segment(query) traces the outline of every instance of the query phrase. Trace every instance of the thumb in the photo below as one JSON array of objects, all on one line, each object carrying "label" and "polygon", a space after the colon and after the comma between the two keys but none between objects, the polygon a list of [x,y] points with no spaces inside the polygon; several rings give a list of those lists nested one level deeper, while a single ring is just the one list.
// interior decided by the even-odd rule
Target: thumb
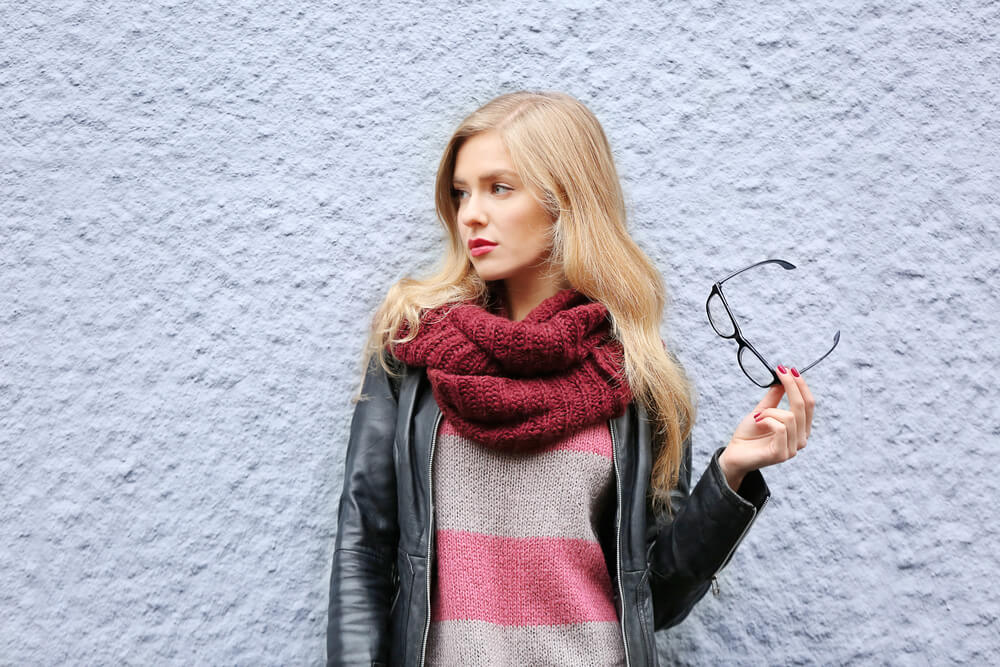
[{"label": "thumb", "polygon": [[757,411],[767,408],[773,408],[778,406],[784,394],[785,389],[783,384],[779,384],[769,388],[767,392],[754,409]]}]

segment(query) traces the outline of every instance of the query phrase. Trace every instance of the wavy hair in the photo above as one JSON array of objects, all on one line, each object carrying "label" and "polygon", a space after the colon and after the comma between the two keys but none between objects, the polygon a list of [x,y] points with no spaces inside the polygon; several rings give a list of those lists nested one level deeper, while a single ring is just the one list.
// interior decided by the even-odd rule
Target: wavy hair
[{"label": "wavy hair", "polygon": [[[491,130],[498,133],[518,174],[553,219],[549,234],[552,243],[546,269],[586,296],[607,306],[612,322],[611,333],[623,345],[625,361],[624,375],[635,398],[646,407],[653,430],[653,464],[650,482],[651,507],[656,515],[671,514],[670,492],[677,484],[684,441],[693,429],[696,393],[680,362],[662,340],[658,329],[668,300],[661,274],[628,233],[624,198],[609,142],[597,118],[583,103],[565,93],[520,91],[500,95],[465,117],[448,141],[438,168],[435,189],[436,213],[447,234],[445,251],[429,275],[422,278],[405,277],[392,285],[374,315],[361,366],[367,368],[374,354],[391,377],[397,376],[390,346],[415,337],[421,313],[428,308],[470,300],[486,307],[493,287],[478,276],[463,245],[457,221],[457,204],[451,188],[457,152],[467,138]],[[407,338],[394,338],[404,320],[413,324]]]}]

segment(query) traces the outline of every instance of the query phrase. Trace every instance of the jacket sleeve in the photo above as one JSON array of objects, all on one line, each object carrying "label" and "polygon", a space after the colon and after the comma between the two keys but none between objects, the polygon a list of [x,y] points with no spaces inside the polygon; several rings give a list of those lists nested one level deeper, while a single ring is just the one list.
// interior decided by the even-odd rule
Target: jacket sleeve
[{"label": "jacket sleeve", "polygon": [[373,355],[362,386],[363,397],[356,405],[351,423],[344,472],[343,488],[339,504],[337,530],[330,583],[327,640],[327,666],[388,664],[389,642],[389,612],[395,586],[396,551],[398,544],[397,497],[393,450],[398,398],[388,375]]},{"label": "jacket sleeve", "polygon": [[649,528],[653,541],[648,548],[647,559],[653,601],[655,630],[671,627],[681,622],[707,591],[713,579],[729,560],[769,497],[770,492],[759,470],[752,471],[745,476],[738,490],[734,492],[729,486],[719,463],[719,456],[725,448],[721,447],[715,451],[708,466],[694,488],[690,491],[691,469],[691,437],[684,442],[678,486],[670,492],[674,517],[662,519]]}]

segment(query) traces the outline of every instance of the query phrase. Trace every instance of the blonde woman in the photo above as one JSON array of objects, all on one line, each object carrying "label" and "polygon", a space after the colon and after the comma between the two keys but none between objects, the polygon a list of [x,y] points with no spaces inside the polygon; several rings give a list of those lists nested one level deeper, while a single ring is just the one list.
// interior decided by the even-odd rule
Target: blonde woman
[{"label": "blonde woman", "polygon": [[[466,117],[448,142],[436,176],[436,210],[448,236],[441,260],[431,276],[394,283],[374,316],[362,366],[365,372],[350,429],[330,586],[328,665],[657,665],[653,632],[682,622],[731,557],[770,494],[759,469],[786,460],[807,444],[815,401],[798,371],[777,366],[781,384],[770,388],[691,486],[691,431],[695,418],[694,393],[684,370],[658,334],[666,300],[661,274],[628,234],[622,192],[607,139],[596,117],[578,100],[559,92],[515,92],[494,99]],[[787,392],[790,410],[776,407]]]}]

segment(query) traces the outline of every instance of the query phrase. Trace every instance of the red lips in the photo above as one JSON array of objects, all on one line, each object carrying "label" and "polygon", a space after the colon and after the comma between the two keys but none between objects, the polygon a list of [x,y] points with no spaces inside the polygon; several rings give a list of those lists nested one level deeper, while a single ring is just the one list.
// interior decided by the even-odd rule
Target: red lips
[{"label": "red lips", "polygon": [[471,249],[486,245],[491,245],[489,246],[497,245],[496,243],[480,237],[469,239],[468,246]]}]

